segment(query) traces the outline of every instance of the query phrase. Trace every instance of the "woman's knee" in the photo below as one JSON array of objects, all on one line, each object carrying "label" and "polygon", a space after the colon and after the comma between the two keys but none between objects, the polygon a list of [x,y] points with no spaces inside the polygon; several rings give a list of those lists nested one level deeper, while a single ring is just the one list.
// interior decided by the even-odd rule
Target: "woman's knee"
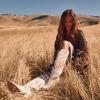
[{"label": "woman's knee", "polygon": [[73,49],[73,45],[68,41],[64,40],[63,43],[63,47],[61,48],[66,48],[69,49],[67,48],[72,47]]},{"label": "woman's knee", "polygon": [[65,41],[64,39],[62,48],[65,49],[63,48],[68,48],[69,46],[69,45],[68,41]]}]

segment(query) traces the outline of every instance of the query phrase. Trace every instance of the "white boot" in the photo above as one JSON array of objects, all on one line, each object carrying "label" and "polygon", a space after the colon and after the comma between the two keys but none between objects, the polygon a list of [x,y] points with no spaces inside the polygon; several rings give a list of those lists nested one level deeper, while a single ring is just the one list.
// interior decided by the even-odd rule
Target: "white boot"
[{"label": "white boot", "polygon": [[15,92],[20,92],[25,95],[29,96],[33,93],[32,92],[30,87],[22,86],[18,85],[13,82],[9,81],[7,81],[7,86],[10,91]]},{"label": "white boot", "polygon": [[54,68],[53,66],[50,77],[47,83],[44,87],[46,89],[48,89],[56,84],[59,80],[59,76],[62,74],[64,67],[65,64],[69,54],[69,51],[66,47],[65,49],[61,49],[58,54],[54,64]]},{"label": "white boot", "polygon": [[36,90],[41,90],[39,89],[43,88],[47,81],[49,77],[47,74],[41,74],[41,75],[32,80],[25,85],[23,86],[27,87],[31,87],[29,88]]},{"label": "white boot", "polygon": [[13,82],[9,81],[7,81],[7,87],[8,87],[10,91],[15,92],[20,92],[26,96],[26,97],[31,96],[32,92],[32,89],[37,90],[41,90],[39,89],[43,88],[47,81],[49,77],[47,74],[41,74],[41,75],[30,81],[26,84],[23,86],[18,85]]}]

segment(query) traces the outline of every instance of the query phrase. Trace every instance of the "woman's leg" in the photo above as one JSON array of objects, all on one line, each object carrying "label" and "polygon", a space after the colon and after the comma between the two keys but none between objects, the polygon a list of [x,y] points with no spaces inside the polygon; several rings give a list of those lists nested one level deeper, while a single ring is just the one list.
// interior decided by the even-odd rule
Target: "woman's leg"
[{"label": "woman's leg", "polygon": [[30,96],[32,93],[32,89],[37,90],[41,90],[39,89],[43,88],[47,81],[49,77],[46,73],[44,74],[42,74],[34,79],[30,81],[26,84],[22,86],[20,85],[15,84],[14,82],[8,81],[7,82],[7,87],[8,87],[10,91],[15,92],[20,92],[26,96]]},{"label": "woman's leg", "polygon": [[69,49],[69,47],[71,51],[73,51],[73,47],[71,43],[67,41],[64,41],[63,43],[63,47],[59,52],[55,61],[53,69],[52,69],[50,77],[46,74],[43,74],[30,81],[26,84],[23,86],[17,85],[14,83],[9,81],[7,82],[8,86],[8,87],[10,90],[14,87],[16,91],[20,91],[22,93],[27,95],[31,95],[31,91],[32,89],[39,90],[42,88],[46,88],[46,89],[51,87],[52,86],[59,80],[59,76],[60,76],[62,72],[67,59],[68,59],[69,53],[70,53]]},{"label": "woman's leg", "polygon": [[55,83],[59,80],[59,76],[62,74],[66,61],[67,59],[68,61],[69,53],[71,58],[72,58],[73,47],[71,43],[67,41],[64,41],[63,43],[63,47],[62,48],[59,52],[54,63],[54,67],[52,69],[51,74],[47,83],[44,88],[48,89],[52,86],[56,84]]}]

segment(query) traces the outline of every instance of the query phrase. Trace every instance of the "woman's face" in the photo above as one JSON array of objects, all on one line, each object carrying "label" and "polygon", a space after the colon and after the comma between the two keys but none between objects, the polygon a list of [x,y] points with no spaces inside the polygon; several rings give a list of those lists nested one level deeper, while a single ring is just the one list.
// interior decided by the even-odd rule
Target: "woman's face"
[{"label": "woman's face", "polygon": [[69,32],[71,29],[73,25],[73,17],[71,15],[67,15],[69,16],[66,16],[65,25],[67,31]]}]

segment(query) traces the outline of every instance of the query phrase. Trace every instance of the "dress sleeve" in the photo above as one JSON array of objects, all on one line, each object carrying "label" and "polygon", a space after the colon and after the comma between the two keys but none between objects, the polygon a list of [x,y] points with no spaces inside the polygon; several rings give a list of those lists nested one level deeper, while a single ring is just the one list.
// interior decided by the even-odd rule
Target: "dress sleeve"
[{"label": "dress sleeve", "polygon": [[80,51],[84,51],[85,53],[89,53],[88,50],[88,46],[87,41],[82,30],[79,32],[78,39],[78,48]]},{"label": "dress sleeve", "polygon": [[76,42],[76,46],[75,44],[76,48],[74,52],[74,55],[72,65],[76,67],[75,68],[79,71],[82,71],[84,69],[88,68],[88,67],[90,64],[89,53],[88,44],[84,34],[83,31],[80,30],[78,34],[77,35]]}]

